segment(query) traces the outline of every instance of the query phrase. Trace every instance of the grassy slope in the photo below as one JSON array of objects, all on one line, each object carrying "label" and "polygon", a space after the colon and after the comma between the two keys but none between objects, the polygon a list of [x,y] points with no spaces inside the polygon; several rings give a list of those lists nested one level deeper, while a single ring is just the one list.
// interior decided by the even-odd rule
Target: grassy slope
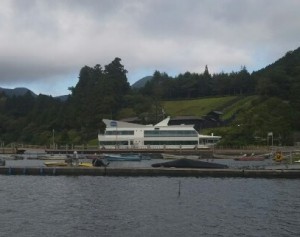
[{"label": "grassy slope", "polygon": [[223,97],[205,98],[190,100],[168,101],[164,101],[163,104],[166,113],[172,117],[173,116],[204,116],[211,111],[216,110],[221,110],[221,112],[225,106],[226,109],[227,105],[232,103],[235,101],[239,101],[236,96],[226,96],[228,97]]},{"label": "grassy slope", "polygon": [[243,97],[238,100],[234,103],[224,108],[223,113],[222,120],[228,119],[233,116],[236,112],[243,108],[248,107],[250,106],[251,102],[257,98],[257,96],[246,96],[248,97]]}]

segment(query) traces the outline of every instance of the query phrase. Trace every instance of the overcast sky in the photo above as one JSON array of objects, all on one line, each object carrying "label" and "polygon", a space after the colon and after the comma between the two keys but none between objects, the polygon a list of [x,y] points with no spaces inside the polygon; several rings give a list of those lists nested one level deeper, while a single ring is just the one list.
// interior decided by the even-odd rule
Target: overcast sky
[{"label": "overcast sky", "polygon": [[138,0],[0,0],[0,86],[5,88],[26,87],[37,94],[41,93],[54,96],[68,94],[68,87],[75,86],[77,82],[80,69],[86,65],[93,67],[95,64],[107,65],[116,57],[121,58],[123,64],[128,71],[127,77],[130,84],[147,75],[152,75],[155,70],[165,72],[172,76],[188,71],[202,74],[206,64],[211,73],[238,71],[244,64],[250,73],[272,63],[289,51],[300,47],[300,0]]}]

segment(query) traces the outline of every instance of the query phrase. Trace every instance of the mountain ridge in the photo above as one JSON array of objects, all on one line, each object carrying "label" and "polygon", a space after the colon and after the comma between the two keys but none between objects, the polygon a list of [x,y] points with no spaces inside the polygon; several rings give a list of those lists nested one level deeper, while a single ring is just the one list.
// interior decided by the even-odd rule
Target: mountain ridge
[{"label": "mountain ridge", "polygon": [[10,97],[15,96],[22,96],[26,94],[26,93],[30,93],[32,96],[36,97],[37,95],[35,93],[28,89],[24,87],[17,87],[13,89],[5,88],[0,87],[0,93],[2,92],[6,95]]},{"label": "mountain ridge", "polygon": [[[30,93],[33,97],[37,97],[38,95],[37,96],[34,92],[27,88],[23,87],[17,87],[13,89],[0,87],[0,93],[4,93],[5,95],[9,97],[18,96],[23,96],[27,93]],[[52,98],[56,98],[62,101],[66,101],[69,96],[70,95],[63,95],[59,96],[56,96]]]},{"label": "mountain ridge", "polygon": [[138,80],[133,84],[130,86],[135,89],[139,89],[145,86],[145,84],[153,78],[153,76],[146,76]]}]

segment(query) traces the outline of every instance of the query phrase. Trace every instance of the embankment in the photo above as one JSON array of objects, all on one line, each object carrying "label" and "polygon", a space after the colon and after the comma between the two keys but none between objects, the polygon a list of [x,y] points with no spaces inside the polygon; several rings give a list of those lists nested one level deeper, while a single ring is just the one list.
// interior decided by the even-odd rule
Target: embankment
[{"label": "embankment", "polygon": [[0,174],[5,175],[41,175],[56,176],[60,175],[67,176],[79,176],[83,175],[90,176],[162,176],[185,177],[233,177],[256,178],[300,178],[300,169],[291,169],[269,170],[255,170],[233,169],[190,169],[168,168],[108,168],[110,167],[102,168],[97,167],[93,168],[65,167],[0,167]]}]

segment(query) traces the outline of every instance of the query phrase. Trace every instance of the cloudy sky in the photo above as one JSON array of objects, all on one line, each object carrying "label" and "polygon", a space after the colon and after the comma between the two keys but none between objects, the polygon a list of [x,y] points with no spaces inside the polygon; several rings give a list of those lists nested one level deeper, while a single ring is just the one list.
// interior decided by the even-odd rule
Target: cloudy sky
[{"label": "cloudy sky", "polygon": [[127,77],[130,84],[147,75],[152,75],[155,70],[165,72],[172,76],[188,71],[202,73],[207,64],[211,73],[238,71],[244,64],[250,72],[260,69],[272,63],[289,51],[300,47],[300,0],[138,0],[0,0],[0,86],[5,88],[26,87],[37,94],[41,93],[54,96],[68,94],[68,87],[75,86],[78,81],[78,75],[81,68],[86,65],[93,67],[95,64],[107,65],[116,57],[121,58],[123,64],[128,71]]}]

